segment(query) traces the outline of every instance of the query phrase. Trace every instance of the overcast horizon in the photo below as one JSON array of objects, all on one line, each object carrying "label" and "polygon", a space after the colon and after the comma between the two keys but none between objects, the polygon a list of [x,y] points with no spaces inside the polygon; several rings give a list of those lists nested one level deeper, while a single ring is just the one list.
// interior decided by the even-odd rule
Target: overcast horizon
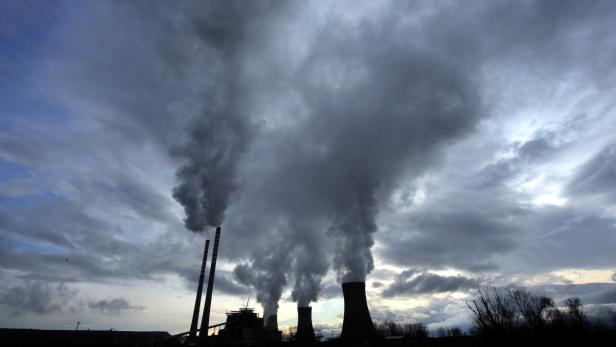
[{"label": "overcast horizon", "polygon": [[262,316],[276,313],[282,329],[296,325],[296,306],[312,305],[314,325],[330,335],[339,331],[344,308],[340,283],[365,280],[370,312],[374,321],[423,322],[431,329],[471,326],[471,317],[465,305],[479,286],[523,287],[561,302],[567,297],[580,296],[590,317],[602,317],[616,307],[616,47],[612,32],[616,18],[616,2],[608,1],[41,1],[0,1],[0,328],[74,329],[79,320],[82,329],[187,331],[189,327],[205,239],[213,239],[214,225],[223,225],[210,323],[223,322],[226,313],[250,303]]}]

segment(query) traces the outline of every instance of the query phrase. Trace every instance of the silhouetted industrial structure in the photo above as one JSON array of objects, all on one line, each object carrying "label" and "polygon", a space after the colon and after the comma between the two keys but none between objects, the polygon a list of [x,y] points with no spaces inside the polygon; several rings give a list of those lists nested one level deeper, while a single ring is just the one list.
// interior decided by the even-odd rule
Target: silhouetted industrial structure
[{"label": "silhouetted industrial structure", "polygon": [[346,343],[360,343],[372,341],[376,341],[378,337],[371,318],[367,305],[364,282],[349,282],[342,285],[344,300],[344,318],[341,336],[342,341]]},{"label": "silhouetted industrial structure", "polygon": [[263,333],[263,340],[266,342],[280,342],[282,339],[282,332],[278,328],[277,319],[277,315],[271,315],[263,320],[267,321],[264,326]]},{"label": "silhouetted industrial structure", "polygon": [[200,331],[200,337],[203,343],[207,339],[211,305],[214,280],[218,249],[220,239],[221,227],[217,225],[214,242],[212,258],[211,262],[206,295],[206,299],[204,307],[203,314]]},{"label": "silhouetted industrial structure", "polygon": [[225,342],[236,343],[256,343],[262,340],[263,324],[263,318],[260,318],[257,313],[254,312],[254,309],[245,307],[237,311],[232,311],[227,313],[225,328],[220,330],[219,335]]},{"label": "silhouetted industrial structure", "polygon": [[202,265],[200,273],[197,291],[191,325],[189,338],[192,340],[195,340],[198,327],[198,322],[203,285],[208,253],[210,240],[209,239],[205,241],[204,257],[203,255]]},{"label": "silhouetted industrial structure", "polygon": [[315,341],[315,336],[312,321],[311,315],[312,309],[311,307],[298,307],[298,318],[297,329],[295,337],[295,341],[303,344],[314,343]]}]

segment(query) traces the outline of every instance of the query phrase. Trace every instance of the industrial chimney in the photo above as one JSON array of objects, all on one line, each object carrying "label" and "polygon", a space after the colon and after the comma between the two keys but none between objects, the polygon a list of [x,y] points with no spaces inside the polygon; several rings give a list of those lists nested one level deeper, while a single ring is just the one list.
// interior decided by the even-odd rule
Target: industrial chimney
[{"label": "industrial chimney", "polygon": [[195,339],[198,326],[198,322],[201,298],[202,298],[202,292],[204,279],[204,275],[206,266],[209,247],[210,240],[209,239],[205,241],[205,246],[204,253],[200,273],[195,303],[190,331],[190,341]]},{"label": "industrial chimney", "polygon": [[208,280],[208,284],[206,294],[206,298],[200,330],[200,339],[204,344],[207,338],[209,323],[211,304],[212,294],[214,282],[214,278],[219,244],[221,230],[221,226],[217,226],[214,241],[212,258],[210,267],[210,271]]},{"label": "industrial chimney", "polygon": [[344,300],[344,318],[341,336],[342,341],[346,343],[359,343],[376,340],[377,336],[367,305],[364,282],[349,282],[342,285]]},{"label": "industrial chimney", "polygon": [[299,343],[307,344],[315,342],[315,336],[313,327],[312,322],[311,315],[312,307],[298,307],[298,320],[297,329],[295,337],[295,341]]}]

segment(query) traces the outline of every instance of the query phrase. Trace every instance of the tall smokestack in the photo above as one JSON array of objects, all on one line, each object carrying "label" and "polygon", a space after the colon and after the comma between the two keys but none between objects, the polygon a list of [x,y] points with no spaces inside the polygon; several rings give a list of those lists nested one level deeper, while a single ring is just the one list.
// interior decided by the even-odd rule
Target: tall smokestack
[{"label": "tall smokestack", "polygon": [[295,337],[295,340],[300,343],[315,343],[315,336],[313,327],[312,322],[311,315],[312,307],[298,307],[298,320],[297,329]]},{"label": "tall smokestack", "polygon": [[349,282],[342,284],[345,308],[344,309],[344,318],[341,336],[342,341],[346,343],[359,343],[369,341],[374,341],[377,337],[375,329],[368,309],[365,292],[365,282]]},{"label": "tall smokestack", "polygon": [[190,330],[190,334],[189,336],[191,340],[195,339],[198,326],[198,322],[201,298],[202,298],[202,292],[204,279],[204,275],[206,266],[209,247],[210,240],[208,239],[205,243],[205,247],[199,279],[195,303]]},{"label": "tall smokestack", "polygon": [[207,338],[210,314],[212,294],[216,264],[221,230],[221,226],[217,226],[216,230],[211,263],[207,289],[206,294],[206,299],[203,314],[200,331],[200,336],[202,341],[205,342]]}]

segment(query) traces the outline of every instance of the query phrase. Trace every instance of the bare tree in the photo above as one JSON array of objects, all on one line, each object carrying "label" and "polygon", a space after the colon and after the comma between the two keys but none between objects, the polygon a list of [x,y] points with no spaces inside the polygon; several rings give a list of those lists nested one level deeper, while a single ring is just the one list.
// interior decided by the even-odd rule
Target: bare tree
[{"label": "bare tree", "polygon": [[404,327],[404,337],[411,340],[422,340],[426,339],[428,335],[428,331],[426,326],[422,323],[411,323],[409,324],[405,324]]},{"label": "bare tree", "polygon": [[509,295],[519,315],[518,324],[520,328],[532,333],[538,332],[544,329],[546,324],[546,310],[552,306],[553,306],[553,302],[550,298],[533,296],[529,291],[521,288],[517,288],[509,291]]},{"label": "bare tree", "polygon": [[515,304],[509,292],[496,287],[490,287],[484,288],[478,287],[478,297],[467,303],[467,307],[473,312],[473,319],[477,330],[482,333],[487,334],[505,334],[514,331],[517,326],[517,314]]},{"label": "bare tree", "polygon": [[588,323],[586,315],[582,307],[582,303],[579,297],[573,297],[565,300],[564,304],[567,308],[567,315],[569,326],[574,330],[586,330]]}]

